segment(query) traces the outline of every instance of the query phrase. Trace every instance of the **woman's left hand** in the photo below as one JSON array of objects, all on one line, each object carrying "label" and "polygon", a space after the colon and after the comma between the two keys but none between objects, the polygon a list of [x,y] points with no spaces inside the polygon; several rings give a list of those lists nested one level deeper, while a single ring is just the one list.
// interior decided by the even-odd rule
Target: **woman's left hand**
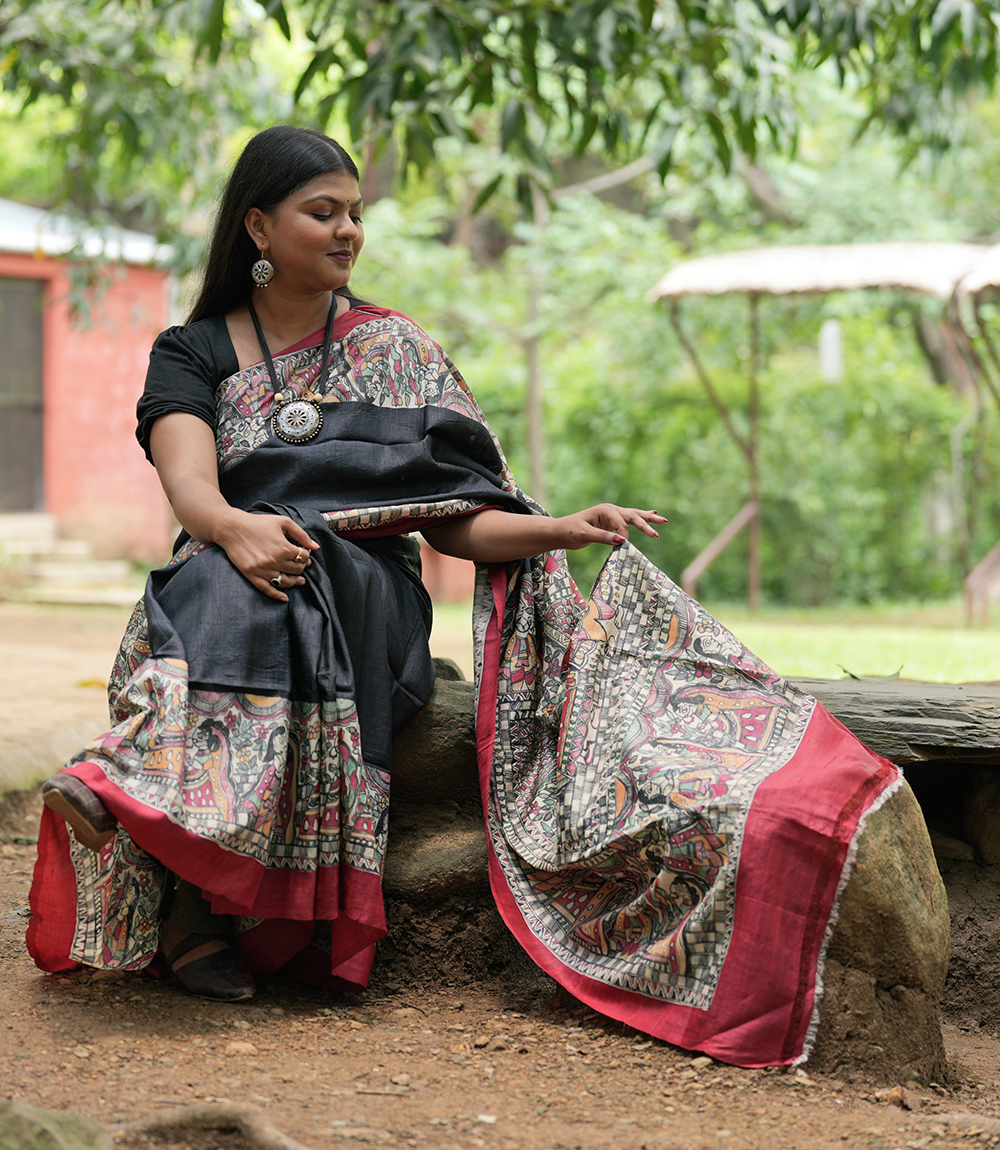
[{"label": "woman's left hand", "polygon": [[561,518],[552,518],[542,515],[525,515],[489,508],[472,515],[457,516],[439,526],[423,529],[423,535],[434,548],[444,553],[482,563],[507,562],[550,551],[567,549],[576,550],[595,543],[616,546],[626,542],[629,529],[633,525],[651,538],[660,537],[652,524],[666,523],[667,519],[654,510],[643,510],[604,503]]},{"label": "woman's left hand", "polygon": [[667,519],[654,510],[646,510],[622,507],[608,503],[603,503],[576,513],[555,519],[552,523],[560,538],[556,546],[566,549],[576,550],[595,543],[619,545],[627,541],[629,526],[634,526],[650,537],[658,538],[659,534],[652,525],[666,523]]}]

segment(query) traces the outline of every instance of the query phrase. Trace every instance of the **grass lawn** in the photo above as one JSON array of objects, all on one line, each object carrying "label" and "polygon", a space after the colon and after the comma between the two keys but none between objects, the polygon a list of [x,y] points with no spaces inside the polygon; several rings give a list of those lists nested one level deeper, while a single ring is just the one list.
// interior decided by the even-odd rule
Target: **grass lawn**
[{"label": "grass lawn", "polygon": [[[766,608],[753,617],[739,604],[705,604],[710,610],[752,650],[782,675],[822,678],[844,678],[846,669],[858,676],[889,676],[898,670],[901,678],[943,682],[1000,681],[1000,609],[986,627],[966,628],[963,603],[958,599],[942,603],[882,605],[867,607],[853,605],[807,609]],[[471,603],[436,605],[431,645],[434,654],[453,658],[471,679]]]}]

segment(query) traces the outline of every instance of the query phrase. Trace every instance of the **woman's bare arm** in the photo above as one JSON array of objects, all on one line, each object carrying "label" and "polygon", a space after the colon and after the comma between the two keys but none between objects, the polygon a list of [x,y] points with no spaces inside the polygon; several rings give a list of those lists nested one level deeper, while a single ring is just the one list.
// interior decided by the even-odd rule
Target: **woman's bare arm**
[{"label": "woman's bare arm", "polygon": [[219,545],[245,577],[264,595],[285,602],[288,595],[272,586],[269,580],[281,571],[286,588],[305,583],[301,575],[304,564],[295,562],[294,556],[302,551],[307,554],[318,547],[301,526],[289,517],[249,513],[230,506],[219,490],[216,449],[213,431],[202,419],[188,413],[176,412],[158,418],[151,429],[150,448],[161,484],[179,522],[192,537],[200,541]]},{"label": "woman's bare arm", "polygon": [[629,527],[633,525],[651,537],[659,537],[653,525],[667,522],[657,512],[602,504],[561,518],[518,514],[492,509],[452,519],[440,526],[422,529],[422,534],[435,549],[443,553],[484,563],[506,562],[560,549],[576,550],[594,543],[615,545],[625,542]]}]

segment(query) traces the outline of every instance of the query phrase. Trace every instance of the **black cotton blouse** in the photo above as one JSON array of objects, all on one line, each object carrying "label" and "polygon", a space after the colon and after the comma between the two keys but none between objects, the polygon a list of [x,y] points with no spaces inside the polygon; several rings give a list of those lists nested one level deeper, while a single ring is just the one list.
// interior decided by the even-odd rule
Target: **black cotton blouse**
[{"label": "black cotton blouse", "polygon": [[216,424],[216,389],[221,382],[239,370],[239,364],[224,318],[219,315],[192,324],[168,328],[158,336],[151,350],[144,391],[137,405],[137,438],[151,463],[149,439],[154,420],[167,413],[182,412],[198,416],[214,429]]},{"label": "black cotton blouse", "polygon": [[[152,346],[143,395],[138,402],[136,436],[148,459],[152,463],[149,445],[151,428],[158,417],[175,412],[183,412],[197,416],[216,429],[216,392],[219,384],[239,370],[238,360],[223,316],[215,316],[190,324],[171,327],[161,333]],[[350,309],[363,306],[365,301],[346,295]]]}]

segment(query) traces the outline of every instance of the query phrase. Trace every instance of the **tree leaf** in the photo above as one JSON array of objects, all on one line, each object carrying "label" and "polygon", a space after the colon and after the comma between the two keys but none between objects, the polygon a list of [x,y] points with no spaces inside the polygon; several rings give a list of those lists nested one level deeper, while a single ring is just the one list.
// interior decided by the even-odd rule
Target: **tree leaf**
[{"label": "tree leaf", "polygon": [[879,676],[859,675],[838,664],[841,670],[843,670],[847,676],[856,681],[894,681],[898,679],[903,668],[902,664],[894,673],[884,676]]},{"label": "tree leaf", "polygon": [[471,211],[473,215],[477,214],[497,191],[502,183],[503,174],[496,176],[480,190],[472,206]]},{"label": "tree leaf", "polygon": [[201,30],[196,42],[196,56],[205,50],[210,62],[217,62],[221,54],[224,35],[226,30],[225,11],[225,0],[206,0]]}]

